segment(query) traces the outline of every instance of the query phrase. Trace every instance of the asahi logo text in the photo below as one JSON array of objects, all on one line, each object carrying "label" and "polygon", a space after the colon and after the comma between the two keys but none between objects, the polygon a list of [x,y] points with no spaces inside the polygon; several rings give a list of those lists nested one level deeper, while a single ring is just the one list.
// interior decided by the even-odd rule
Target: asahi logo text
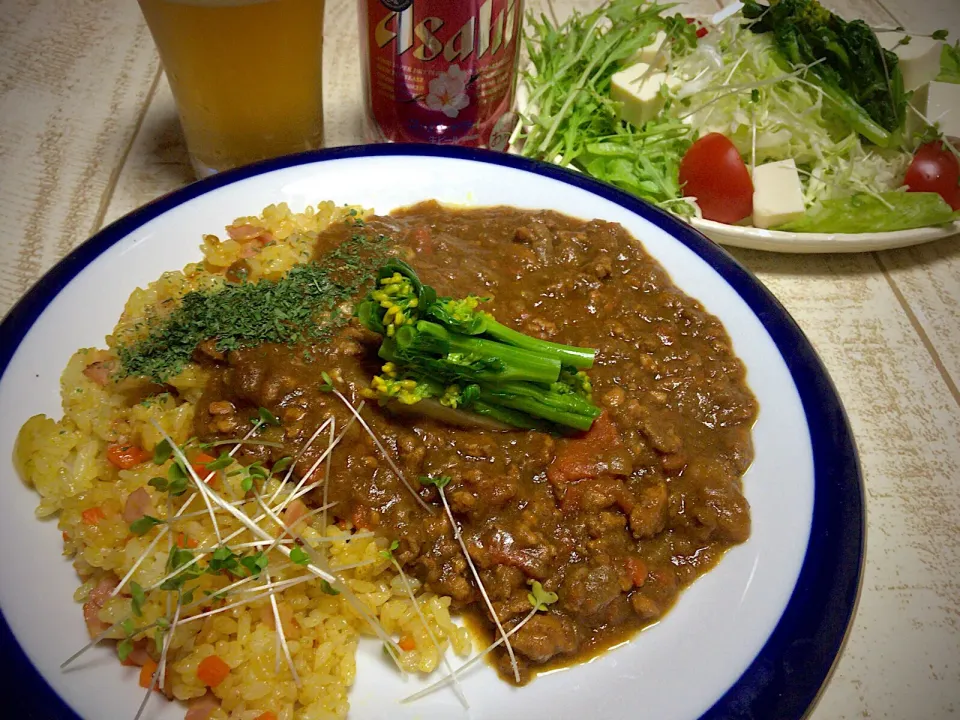
[{"label": "asahi logo text", "polygon": [[396,55],[401,56],[410,51],[417,60],[429,61],[441,55],[448,62],[458,62],[468,58],[475,52],[477,58],[494,55],[500,50],[510,45],[518,26],[518,0],[507,0],[506,7],[493,17],[493,0],[487,0],[480,7],[476,17],[472,17],[444,40],[441,31],[445,25],[444,18],[429,15],[415,24],[413,14],[416,3],[401,12],[388,12],[377,24],[375,30],[375,43],[382,49],[392,42],[396,43]]}]

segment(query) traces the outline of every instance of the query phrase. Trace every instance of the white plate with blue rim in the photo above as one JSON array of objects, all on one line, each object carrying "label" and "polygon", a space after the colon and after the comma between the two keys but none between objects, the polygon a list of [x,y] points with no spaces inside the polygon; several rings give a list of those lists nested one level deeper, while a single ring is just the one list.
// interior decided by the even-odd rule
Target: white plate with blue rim
[{"label": "white plate with blue rim", "polygon": [[[70,561],[62,556],[56,524],[34,519],[37,496],[18,480],[11,459],[17,430],[34,413],[60,417],[59,377],[69,357],[78,347],[103,345],[132,290],[198,258],[198,238],[271,203],[285,201],[296,211],[321,200],[363,205],[382,213],[426,199],[467,206],[508,205],[618,222],[642,242],[683,291],[697,299],[724,323],[761,407],[753,433],[756,458],[742,480],[752,511],[752,535],[683,593],[664,620],[589,663],[541,676],[523,688],[512,688],[483,666],[462,681],[472,709],[467,714],[451,693],[435,693],[414,704],[397,703],[427,681],[400,677],[381,662],[378,643],[361,643],[356,684],[351,692],[351,718],[604,718],[678,720],[760,717],[798,720],[812,708],[838,656],[855,609],[864,557],[863,487],[853,437],[836,391],[805,335],[762,284],[717,246],[686,224],[637,199],[577,173],[509,155],[474,150],[420,146],[383,145],[329,150],[272,160],[201,181],[147,205],[101,231],[52,269],[2,321],[0,353],[0,548],[0,649],[7,709],[21,717],[96,719],[133,716],[143,696],[131,669],[120,666],[110,648],[96,648],[79,668],[63,672],[59,663],[88,640],[80,607],[72,599],[78,580]],[[183,707],[154,701],[145,717],[182,718]]]}]

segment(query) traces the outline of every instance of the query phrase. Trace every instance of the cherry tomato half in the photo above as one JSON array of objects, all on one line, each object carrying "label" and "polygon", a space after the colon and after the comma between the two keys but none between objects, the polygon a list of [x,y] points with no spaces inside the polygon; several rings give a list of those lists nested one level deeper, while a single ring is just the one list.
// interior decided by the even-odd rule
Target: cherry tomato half
[{"label": "cherry tomato half", "polygon": [[938,141],[934,141],[919,147],[906,173],[904,183],[912,192],[937,192],[955,210],[960,209],[960,163],[951,151]]},{"label": "cherry tomato half", "polygon": [[695,197],[705,219],[726,223],[734,223],[751,215],[753,210],[753,184],[748,170],[732,142],[720,133],[710,133],[697,140],[688,150],[680,162],[679,177],[684,195]]}]

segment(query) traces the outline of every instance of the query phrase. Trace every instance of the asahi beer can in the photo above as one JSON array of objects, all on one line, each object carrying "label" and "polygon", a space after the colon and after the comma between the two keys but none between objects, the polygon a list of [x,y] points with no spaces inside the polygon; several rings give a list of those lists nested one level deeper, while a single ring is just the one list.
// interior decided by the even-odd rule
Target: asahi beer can
[{"label": "asahi beer can", "polygon": [[360,0],[360,11],[367,135],[370,141],[419,142],[505,149],[516,121],[512,108],[515,95],[524,0]]}]

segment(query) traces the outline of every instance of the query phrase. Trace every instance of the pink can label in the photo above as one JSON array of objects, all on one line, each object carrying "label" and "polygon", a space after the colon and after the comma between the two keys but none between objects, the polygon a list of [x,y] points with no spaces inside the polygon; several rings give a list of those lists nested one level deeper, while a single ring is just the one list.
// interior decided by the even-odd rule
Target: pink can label
[{"label": "pink can label", "polygon": [[368,117],[384,139],[399,142],[422,142],[505,148],[513,125],[512,107],[515,90],[523,0],[366,0],[361,22],[366,48],[366,85]]}]

